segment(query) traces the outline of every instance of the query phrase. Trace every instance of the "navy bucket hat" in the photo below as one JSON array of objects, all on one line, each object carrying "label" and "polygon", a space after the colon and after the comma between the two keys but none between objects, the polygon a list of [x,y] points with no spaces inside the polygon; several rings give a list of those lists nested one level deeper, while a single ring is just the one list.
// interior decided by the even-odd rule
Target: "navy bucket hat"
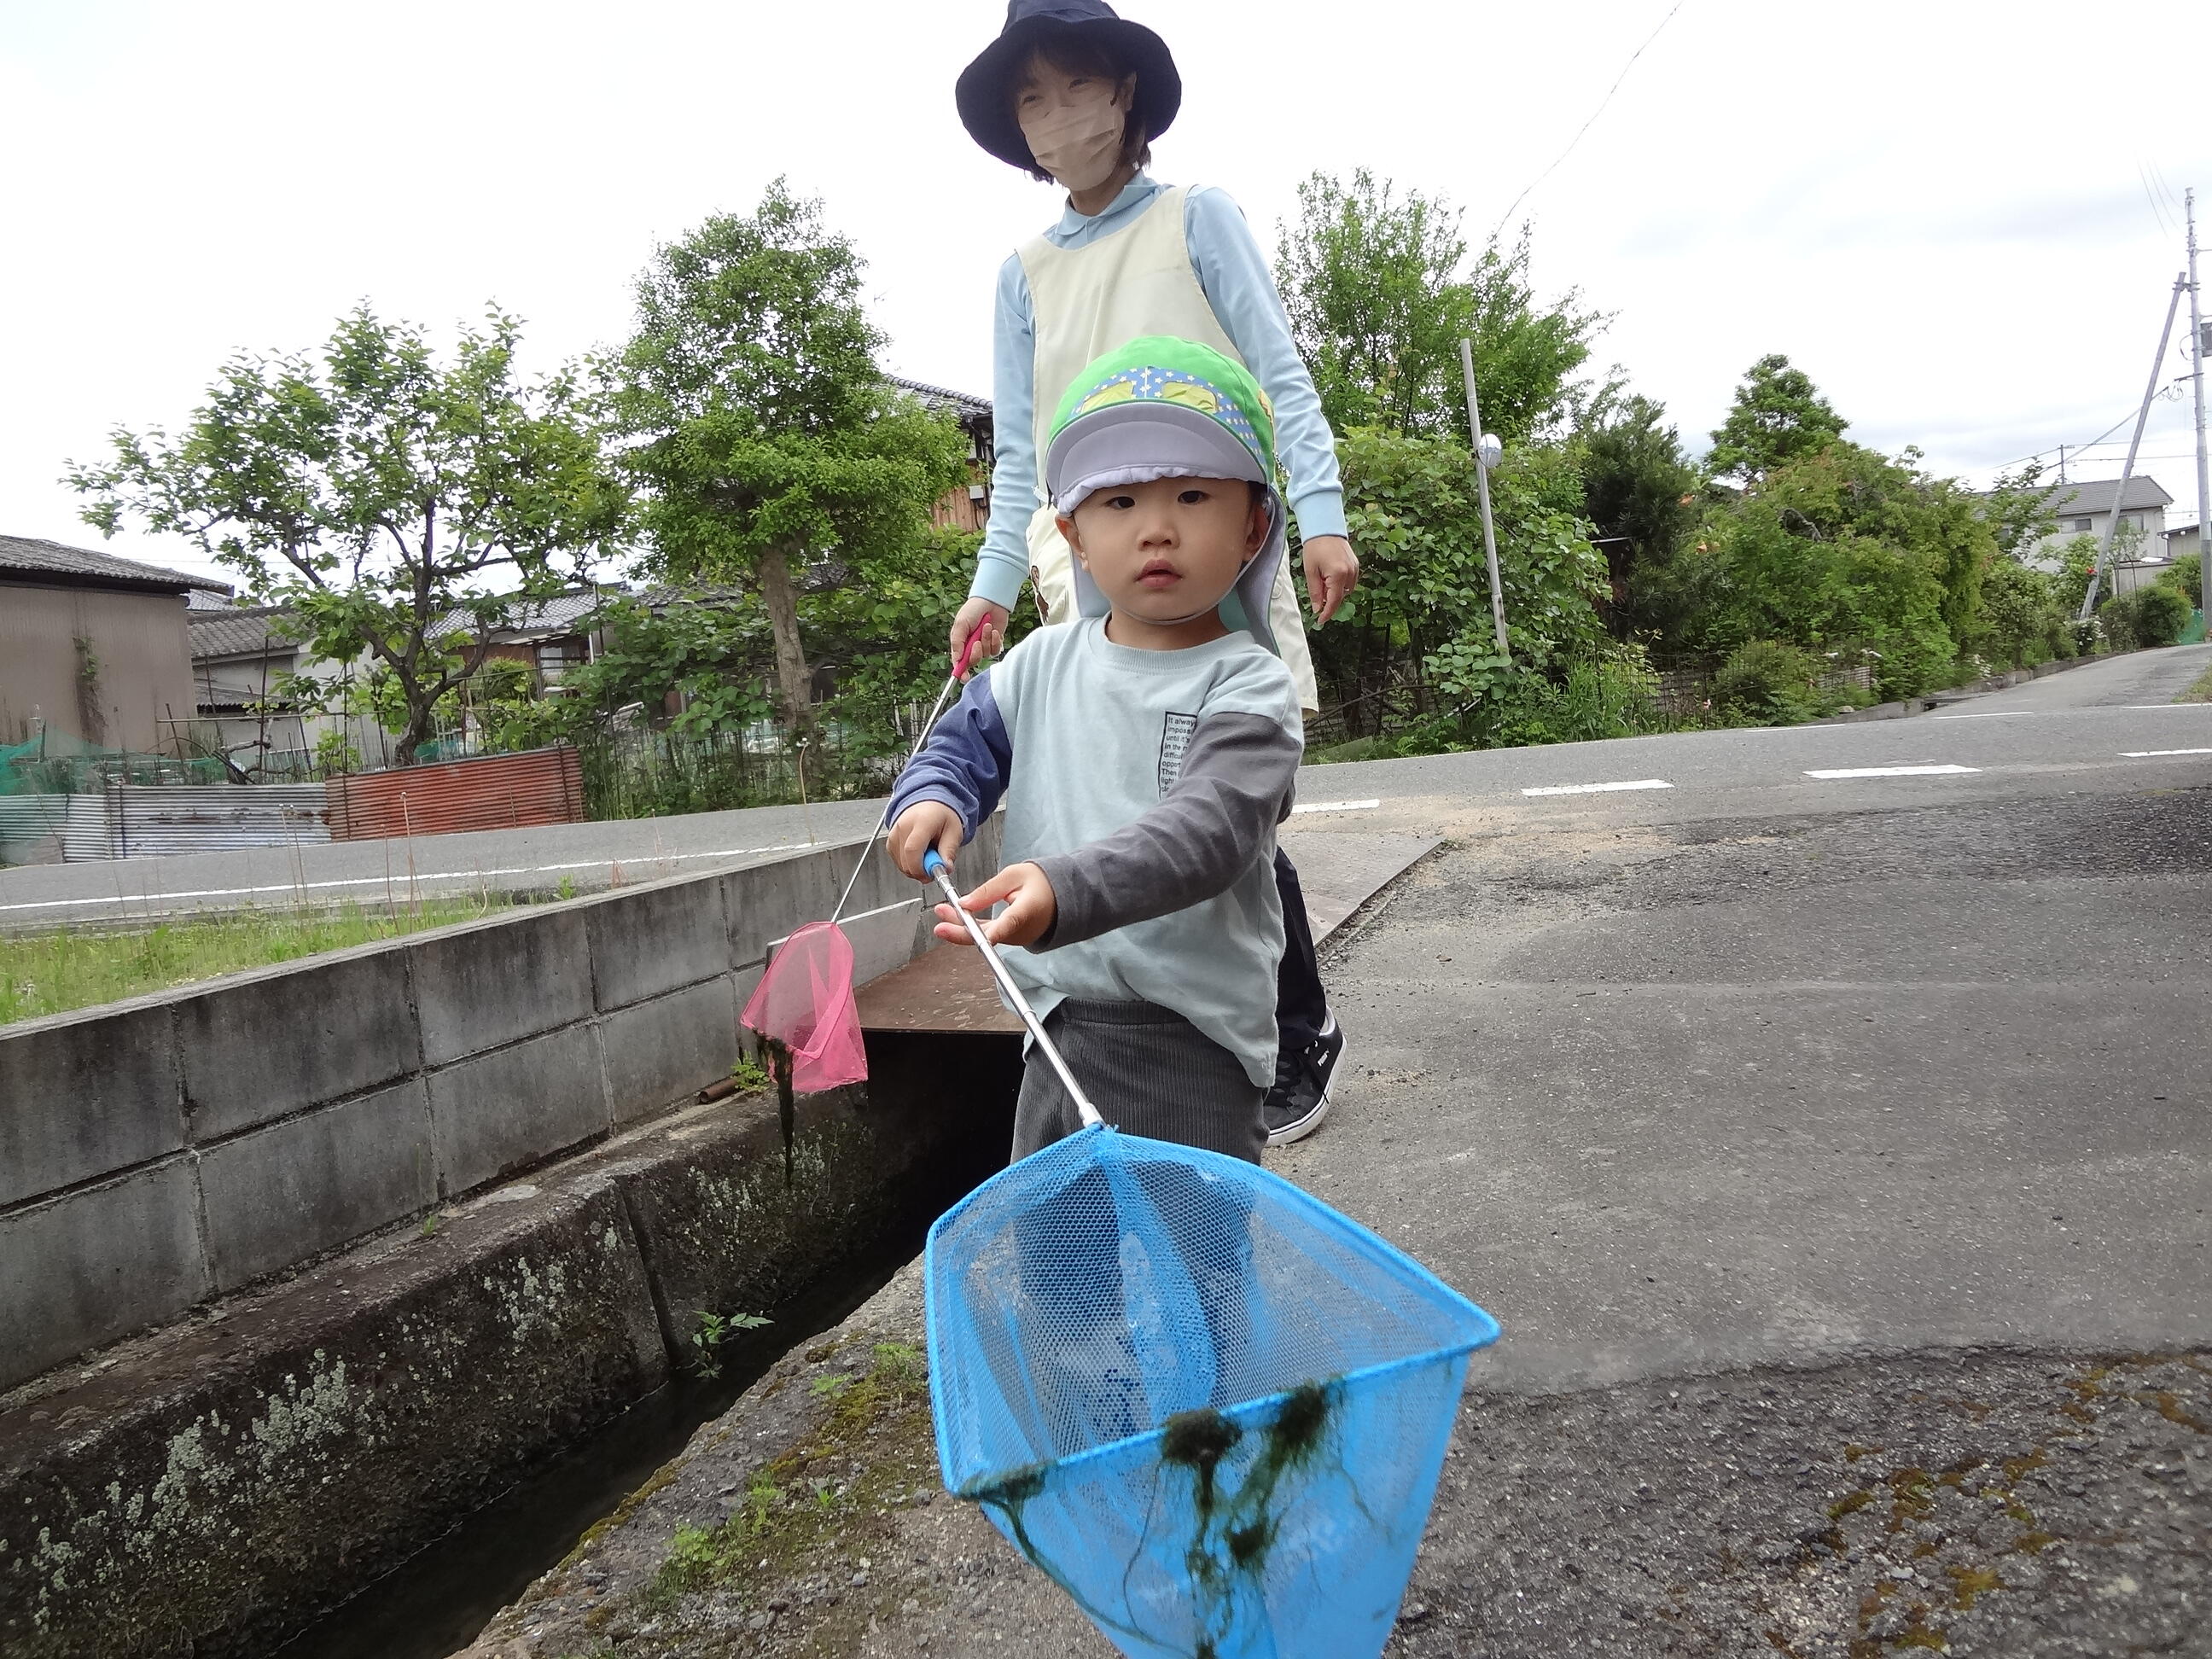
[{"label": "navy bucket hat", "polygon": [[1179,109],[1182,85],[1165,41],[1149,28],[1119,17],[1103,0],[1010,0],[1006,21],[999,38],[963,70],[956,85],[956,100],[962,121],[975,141],[992,155],[1026,171],[1036,165],[1012,109],[1012,83],[1042,38],[1072,30],[1109,50],[1136,78],[1133,112],[1148,140],[1165,131]]}]

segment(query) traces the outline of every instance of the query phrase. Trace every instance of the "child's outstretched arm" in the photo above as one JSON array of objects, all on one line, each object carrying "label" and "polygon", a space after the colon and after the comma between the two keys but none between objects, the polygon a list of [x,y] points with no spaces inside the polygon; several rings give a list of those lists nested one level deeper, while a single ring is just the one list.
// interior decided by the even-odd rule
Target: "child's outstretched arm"
[{"label": "child's outstretched arm", "polygon": [[1055,915],[1032,948],[1042,951],[1076,943],[1131,924],[1186,908],[1225,891],[1256,859],[1267,832],[1288,815],[1304,744],[1296,725],[1263,715],[1219,712],[1203,718],[1192,733],[1177,781],[1158,805],[1111,835],[1071,852],[1036,861],[1053,895]]},{"label": "child's outstretched arm", "polygon": [[970,678],[958,702],[943,717],[896,781],[888,814],[893,824],[886,842],[888,853],[902,872],[918,881],[927,879],[921,860],[933,846],[948,863],[999,803],[1011,773],[1011,742],[990,684],[989,670]]}]

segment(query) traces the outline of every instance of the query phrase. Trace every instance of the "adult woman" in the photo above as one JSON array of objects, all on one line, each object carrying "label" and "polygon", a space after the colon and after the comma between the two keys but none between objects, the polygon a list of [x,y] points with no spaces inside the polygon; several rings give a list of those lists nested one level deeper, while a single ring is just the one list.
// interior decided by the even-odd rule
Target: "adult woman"
[{"label": "adult woman", "polygon": [[[997,288],[994,404],[998,452],[992,513],[970,596],[950,630],[953,657],[980,630],[979,651],[995,651],[1025,578],[1048,623],[1073,615],[1069,556],[1037,483],[1041,438],[1071,380],[1095,358],[1144,335],[1170,335],[1208,344],[1248,367],[1273,403],[1316,624],[1327,622],[1357,582],[1358,563],[1347,540],[1333,441],[1263,258],[1235,203],[1218,189],[1164,187],[1144,173],[1151,141],[1170,124],[1181,102],[1181,80],[1164,41],[1097,0],[1012,0],[1004,31],[961,75],[956,96],[963,125],[988,153],[1067,191],[1061,220],[1005,262]],[[1320,1125],[1344,1041],[1325,1004],[1294,869],[1279,853],[1276,867],[1291,936],[1279,978],[1278,1082],[1267,1109],[1271,1141],[1295,1140]],[[1273,631],[1309,713],[1318,702],[1293,586],[1285,568],[1270,603]]]}]

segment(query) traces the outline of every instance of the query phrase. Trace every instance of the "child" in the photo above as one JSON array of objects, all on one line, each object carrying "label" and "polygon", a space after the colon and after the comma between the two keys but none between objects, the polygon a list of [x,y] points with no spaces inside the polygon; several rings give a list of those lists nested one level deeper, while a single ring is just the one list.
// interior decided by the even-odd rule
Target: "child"
[{"label": "child", "polygon": [[[1284,919],[1273,866],[1275,828],[1288,813],[1303,742],[1296,687],[1275,650],[1267,602],[1284,551],[1285,510],[1276,488],[1273,413],[1251,375],[1218,351],[1186,340],[1147,337],[1099,359],[1075,380],[1051,428],[1044,475],[1075,562],[1073,623],[1036,631],[970,684],[896,787],[889,852],[902,872],[918,879],[931,846],[949,860],[1005,795],[1005,867],[961,900],[971,913],[1007,904],[985,931],[1006,963],[1100,1112],[1121,1129],[1257,1161],[1267,1138],[1261,1107],[1276,1072],[1276,969],[1284,948]],[[1013,1155],[1024,1157],[1076,1128],[1074,1107],[1042,1055],[1030,1054],[1018,1106]],[[937,934],[959,943],[967,934],[945,905]]]},{"label": "child", "polygon": [[[1138,337],[1171,336],[1207,343],[1249,369],[1271,400],[1316,626],[1327,623],[1358,583],[1358,562],[1348,540],[1332,433],[1292,337],[1266,259],[1234,200],[1216,187],[1164,187],[1146,174],[1151,142],[1169,128],[1180,107],[1182,84],[1170,49],[1158,34],[1097,0],[1010,0],[1004,30],[960,75],[955,95],[962,121],[986,153],[1066,191],[1065,210],[1049,228],[1006,259],[998,275],[994,333],[995,470],[989,522],[970,592],[949,632],[952,660],[979,630],[982,656],[994,652],[1026,578],[1045,622],[1056,624],[1073,615],[1071,563],[1054,509],[1039,486],[1046,423],[1085,365]],[[1328,1006],[1294,867],[1279,853],[1275,866],[1288,935],[1278,980],[1279,1061],[1267,1110],[1271,1142],[1298,1140],[1322,1124],[1346,1041]],[[1320,705],[1287,563],[1278,567],[1267,618],[1307,711]]]}]

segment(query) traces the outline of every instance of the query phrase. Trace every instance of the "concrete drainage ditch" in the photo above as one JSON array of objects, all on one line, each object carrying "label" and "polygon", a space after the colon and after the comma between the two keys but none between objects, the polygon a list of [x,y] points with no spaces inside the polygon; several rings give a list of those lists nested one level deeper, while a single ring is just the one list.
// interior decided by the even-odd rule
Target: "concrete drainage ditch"
[{"label": "concrete drainage ditch", "polygon": [[[714,1403],[714,1393],[670,1385],[694,1354],[696,1310],[769,1315],[760,1345],[728,1362],[741,1375],[840,1315],[913,1250],[927,1222],[1004,1160],[1019,1069],[1018,1045],[1005,1036],[890,1036],[872,1057],[872,1086],[800,1099],[787,1152],[772,1095],[690,1109],[530,1173],[526,1197],[492,1192],[429,1225],[393,1233],[44,1381],[0,1414],[0,1649],[16,1659],[262,1655],[428,1549],[474,1557],[478,1567],[443,1592],[462,1605],[412,1604],[416,1621],[449,1628],[557,1560],[574,1540],[550,1513],[564,1502],[579,1528]],[[544,1475],[534,1495],[535,1551],[499,1536],[499,1514],[456,1534],[464,1518],[603,1432],[619,1443],[601,1468],[584,1460]],[[325,1628],[380,1624],[374,1590]],[[660,1424],[624,1415],[657,1398]],[[419,1597],[429,1581],[418,1577],[390,1587]]]}]

